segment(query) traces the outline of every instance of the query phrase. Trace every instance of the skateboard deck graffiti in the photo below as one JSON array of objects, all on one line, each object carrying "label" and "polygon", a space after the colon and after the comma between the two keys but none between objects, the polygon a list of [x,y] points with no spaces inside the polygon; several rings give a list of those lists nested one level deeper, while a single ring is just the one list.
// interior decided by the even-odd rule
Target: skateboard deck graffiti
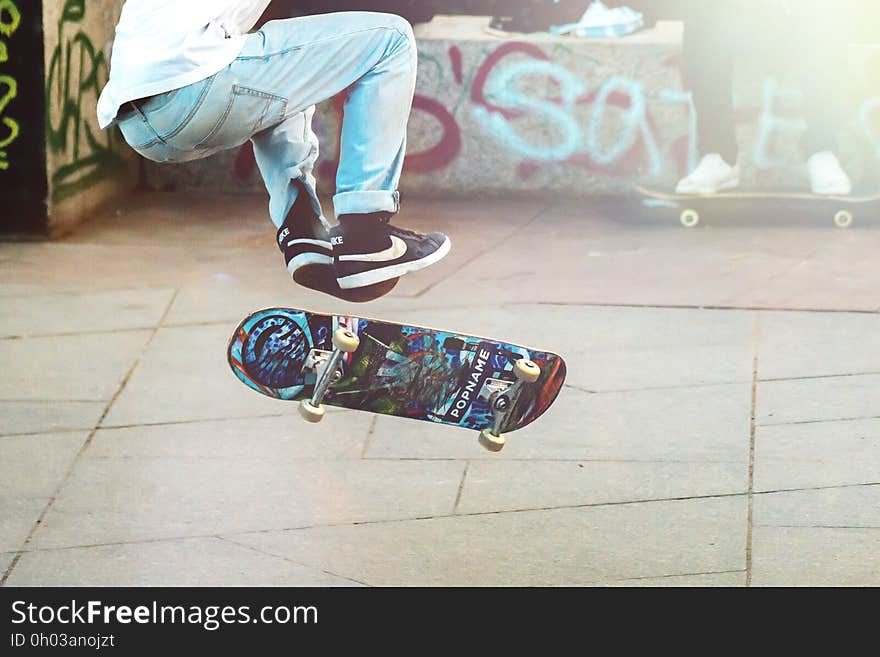
[{"label": "skateboard deck graffiti", "polygon": [[753,213],[758,204],[764,213],[785,212],[794,208],[800,211],[817,212],[828,217],[840,228],[847,228],[852,225],[857,215],[868,216],[877,216],[880,209],[880,193],[839,196],[825,196],[808,193],[785,192],[749,191],[738,190],[708,195],[677,194],[661,190],[636,186],[634,191],[643,197],[642,206],[661,212],[665,212],[678,219],[683,226],[691,228],[697,226],[703,218],[719,211]]},{"label": "skateboard deck graffiti", "polygon": [[300,412],[307,421],[321,421],[325,405],[445,424],[480,431],[480,441],[488,450],[499,451],[504,444],[503,433],[518,430],[538,419],[553,404],[567,375],[564,360],[554,353],[455,332],[349,316],[330,315],[290,308],[269,308],[252,313],[236,328],[228,347],[228,361],[234,373],[248,387],[269,397],[300,402]]}]

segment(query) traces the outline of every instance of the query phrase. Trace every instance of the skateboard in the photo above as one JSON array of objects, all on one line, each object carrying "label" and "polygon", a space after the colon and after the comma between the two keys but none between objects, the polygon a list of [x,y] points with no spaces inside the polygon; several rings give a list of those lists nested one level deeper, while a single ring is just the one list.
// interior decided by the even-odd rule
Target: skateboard
[{"label": "skateboard", "polygon": [[298,401],[300,413],[307,422],[320,422],[325,416],[325,405],[445,424],[479,431],[479,443],[491,451],[501,451],[506,441],[504,434],[520,429],[537,420],[554,402],[564,382],[567,367],[561,357],[553,353],[466,334],[351,316],[340,316],[289,308],[270,308],[253,312],[234,331],[228,346],[228,361],[234,374],[251,389],[274,399]]},{"label": "skateboard", "polygon": [[753,211],[756,204],[768,205],[777,204],[781,213],[796,206],[801,206],[805,209],[817,210],[827,214],[838,228],[849,228],[853,223],[857,212],[877,216],[880,205],[880,193],[848,196],[822,196],[809,193],[749,191],[738,190],[708,195],[690,195],[671,193],[636,185],[635,192],[643,197],[642,206],[655,210],[671,212],[683,226],[690,228],[696,227],[704,216],[708,216],[710,212],[726,207],[733,210],[741,206],[744,212]]}]

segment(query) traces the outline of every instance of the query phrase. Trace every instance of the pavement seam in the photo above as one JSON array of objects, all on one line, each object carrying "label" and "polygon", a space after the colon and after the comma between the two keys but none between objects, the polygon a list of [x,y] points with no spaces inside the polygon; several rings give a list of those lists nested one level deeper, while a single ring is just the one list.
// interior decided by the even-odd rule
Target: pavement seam
[{"label": "pavement seam", "polygon": [[563,384],[563,388],[569,388],[582,393],[590,395],[601,395],[627,393],[647,392],[671,390],[716,387],[725,386],[748,385],[752,380],[741,379],[731,381],[673,384],[667,385],[630,388],[609,389],[597,390],[588,389],[572,384]]},{"label": "pavement seam", "polygon": [[880,315],[880,310],[874,309],[840,309],[818,308],[792,308],[753,306],[718,305],[710,304],[658,304],[638,303],[604,302],[525,301],[521,302],[512,301],[501,304],[503,307],[518,306],[547,306],[570,307],[599,308],[668,309],[689,310],[736,311],[791,313],[822,314],[826,313],[841,314]]},{"label": "pavement seam", "polygon": [[0,441],[7,438],[16,438],[59,434],[80,433],[86,433],[91,431],[93,427],[84,426],[79,428],[57,428],[49,429],[44,431],[26,432],[6,434],[0,434]]},{"label": "pavement seam", "polygon": [[127,385],[156,336],[163,320],[167,315],[177,297],[179,290],[175,290],[166,307],[165,311],[130,368],[119,385],[115,393],[106,405],[102,414],[73,458],[63,476],[51,495],[46,505],[34,523],[24,541],[4,573],[0,577],[0,588],[5,585],[37,530],[54,504],[57,497],[68,481],[74,470],[88,448],[110,410]]},{"label": "pavement seam", "polygon": [[470,461],[469,460],[465,462],[459,486],[457,492],[452,511],[453,516],[457,514],[459,505],[461,500],[464,488],[470,465]]},{"label": "pavement seam", "polygon": [[300,562],[290,558],[285,555],[279,554],[250,545],[233,540],[220,535],[212,537],[219,540],[257,553],[266,556],[273,557],[304,568],[317,571],[336,578],[341,579],[368,587],[373,586],[366,582],[362,581],[333,572],[320,567]]},{"label": "pavement seam", "polygon": [[148,326],[129,327],[105,329],[100,329],[66,332],[39,334],[14,335],[0,336],[0,341],[14,341],[63,338],[86,336],[95,336],[111,334],[139,332],[151,331],[154,327],[147,325]]},{"label": "pavement seam", "polygon": [[272,414],[249,415],[243,416],[236,416],[220,418],[200,418],[184,420],[173,420],[153,422],[145,422],[130,424],[109,425],[105,424],[98,429],[102,431],[130,429],[148,427],[156,427],[185,425],[205,423],[214,423],[231,421],[252,420],[256,420],[283,417],[288,414],[283,413],[274,413]]},{"label": "pavement seam", "polygon": [[756,448],[756,428],[758,375],[761,334],[761,315],[756,313],[753,334],[753,355],[749,431],[748,497],[745,560],[746,564],[746,587],[750,587],[752,579],[753,535],[754,503],[754,479]]},{"label": "pavement seam", "polygon": [[378,415],[373,415],[373,416],[364,441],[360,456],[360,460],[369,460],[366,456],[368,449],[378,421]]},{"label": "pavement seam", "polygon": [[686,577],[703,576],[746,573],[745,569],[734,569],[732,570],[725,570],[700,572],[678,573],[659,575],[651,575],[627,578],[620,579],[608,580],[609,583],[638,582],[636,581],[655,579],[667,579],[681,577]]},{"label": "pavement seam", "polygon": [[853,416],[851,417],[843,417],[823,419],[801,420],[796,420],[785,422],[780,422],[760,423],[756,425],[759,427],[773,427],[799,425],[843,422],[853,422],[869,420],[879,420],[880,416]]},{"label": "pavement seam", "polygon": [[875,376],[880,374],[880,371],[865,371],[863,372],[831,373],[829,374],[782,377],[759,379],[760,383],[786,382],[797,381],[808,381],[825,379],[844,378],[867,376]]},{"label": "pavement seam", "polygon": [[855,530],[869,530],[880,531],[880,525],[823,525],[819,524],[815,525],[781,525],[759,524],[755,527],[764,528],[804,529],[832,529]]},{"label": "pavement seam", "polygon": [[880,486],[880,481],[876,482],[865,482],[845,484],[791,488],[784,488],[760,491],[755,491],[754,495],[769,495],[796,492],[818,491],[843,489],[865,487],[873,487]]},{"label": "pavement seam", "polygon": [[[764,312],[857,314],[880,315],[880,310],[790,309],[737,306],[686,305],[664,304],[627,304],[604,302],[593,302],[575,303],[530,301],[531,302],[505,302],[491,307],[503,309],[521,306],[576,307],[593,308],[623,308],[669,310],[696,310]],[[151,326],[102,329],[44,334],[0,336],[0,342],[67,337],[87,336],[152,330]],[[226,325],[236,319],[221,319],[198,322],[179,322],[165,323],[163,317],[162,328],[176,329],[185,328],[200,328]],[[416,308],[416,310],[426,312],[478,308],[486,308],[486,305],[462,306],[451,306]],[[425,292],[421,292],[415,295],[402,295],[391,297],[396,299],[415,300],[421,298]],[[463,264],[463,268],[494,248],[493,247]],[[436,284],[429,286],[428,291],[445,280],[441,278]],[[833,374],[821,376],[846,376]],[[871,374],[880,372],[865,372]]]},{"label": "pavement seam", "polygon": [[738,492],[736,493],[721,493],[705,495],[602,502],[568,505],[537,507],[469,512],[453,514],[437,514],[430,516],[419,516],[415,517],[327,523],[297,527],[280,528],[244,531],[227,534],[232,536],[262,533],[296,531],[315,529],[369,525],[394,524],[398,523],[431,520],[461,519],[470,517],[493,516],[550,511],[572,510],[621,506],[640,504],[660,503],[744,497],[746,493]]},{"label": "pavement seam", "polygon": [[370,520],[330,522],[290,527],[278,527],[263,529],[251,529],[220,534],[212,533],[147,538],[125,541],[111,541],[90,544],[53,546],[20,551],[18,554],[65,550],[84,549],[144,543],[164,542],[223,537],[227,541],[229,537],[271,533],[372,525],[393,524],[431,520],[443,520],[494,515],[498,516],[519,513],[624,506],[639,504],[743,497],[745,493],[721,493],[711,495],[602,502],[586,504],[470,512],[454,514],[438,514],[430,516],[416,516]]}]

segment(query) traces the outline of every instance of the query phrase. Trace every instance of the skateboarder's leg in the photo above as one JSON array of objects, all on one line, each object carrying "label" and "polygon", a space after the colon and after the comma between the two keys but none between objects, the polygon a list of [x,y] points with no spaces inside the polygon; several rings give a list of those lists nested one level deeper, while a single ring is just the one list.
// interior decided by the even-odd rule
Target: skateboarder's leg
[{"label": "skateboarder's leg", "polygon": [[308,265],[332,265],[332,251],[328,233],[329,225],[324,217],[316,191],[316,183],[313,171],[319,152],[319,141],[312,128],[312,121],[315,110],[313,105],[302,112],[290,115],[274,127],[256,134],[252,139],[255,158],[270,197],[270,216],[277,229],[278,246],[284,255],[289,272],[296,278],[299,269]]},{"label": "skateboarder's leg", "polygon": [[398,183],[405,153],[407,124],[414,92],[417,61],[415,41],[410,25],[398,16],[365,12],[352,12],[273,21],[249,37],[241,53],[230,65],[212,77],[148,100],[120,126],[129,143],[144,156],[159,161],[186,161],[236,147],[269,129],[271,137],[256,139],[261,172],[272,194],[272,217],[279,229],[302,188],[314,198],[314,181],[310,175],[317,148],[307,120],[301,120],[315,104],[346,91],[337,191],[333,201],[342,226],[335,229],[333,267],[339,286],[348,289],[388,281],[436,262],[448,252],[451,244],[446,236],[435,232],[427,236],[390,227],[387,219],[399,209]]},{"label": "skateboarder's leg", "polygon": [[[332,232],[338,285],[346,289],[379,283],[432,264],[448,253],[450,242],[443,234],[422,235],[392,228],[387,221],[400,208],[397,188],[405,155],[407,125],[415,88],[417,53],[411,27],[404,19],[392,15],[361,12],[351,12],[269,22],[250,41],[231,69],[241,79],[259,81],[267,91],[285,99],[287,116],[346,91],[334,209],[341,225]],[[263,178],[280,175],[269,166]],[[279,208],[291,203],[288,198]]]}]

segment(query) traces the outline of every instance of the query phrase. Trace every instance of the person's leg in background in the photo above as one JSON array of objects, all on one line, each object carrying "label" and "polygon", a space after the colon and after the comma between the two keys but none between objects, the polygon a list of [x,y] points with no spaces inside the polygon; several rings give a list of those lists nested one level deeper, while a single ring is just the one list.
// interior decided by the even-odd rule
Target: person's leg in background
[{"label": "person's leg in background", "polygon": [[852,191],[852,182],[840,163],[839,136],[846,124],[848,88],[848,45],[857,12],[850,16],[848,9],[858,9],[847,2],[841,2],[833,8],[826,3],[805,2],[794,41],[790,45],[789,56],[797,63],[795,79],[803,94],[802,107],[808,128],[801,141],[807,160],[807,172],[812,192],[821,195],[849,195]]},{"label": "person's leg in background", "polygon": [[689,4],[682,9],[685,30],[683,48],[683,62],[686,84],[692,93],[697,116],[697,142],[701,157],[697,168],[677,184],[677,192],[688,194],[709,194],[737,187],[739,183],[738,150],[733,100],[733,69],[736,47],[745,47],[736,3],[725,0],[721,2],[703,2]]}]

